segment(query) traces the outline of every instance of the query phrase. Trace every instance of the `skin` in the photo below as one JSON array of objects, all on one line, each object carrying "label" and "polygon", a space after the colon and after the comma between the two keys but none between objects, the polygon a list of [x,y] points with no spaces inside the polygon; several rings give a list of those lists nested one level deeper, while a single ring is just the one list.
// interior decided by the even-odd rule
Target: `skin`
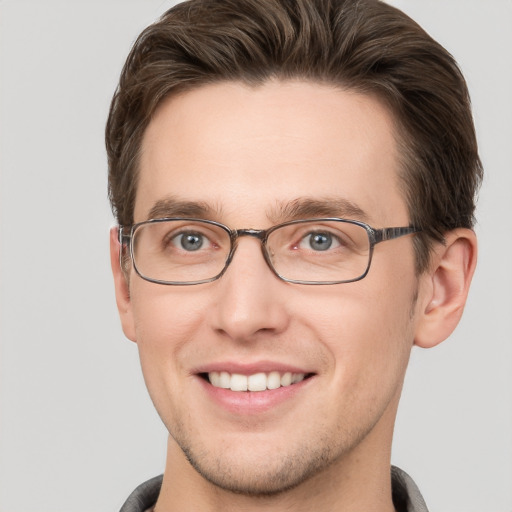
[{"label": "skin", "polygon": [[[476,260],[476,241],[471,230],[457,230],[447,234],[447,244],[435,247],[429,271],[417,277],[411,236],[376,245],[370,274],[359,282],[329,286],[306,286],[282,282],[267,268],[256,239],[242,238],[230,267],[222,278],[211,283],[188,287],[155,285],[139,278],[130,267],[126,277],[119,267],[115,229],[111,238],[112,260],[119,311],[126,336],[137,343],[146,384],[156,408],[169,432],[167,467],[156,511],[241,510],[392,511],[389,469],[393,424],[412,344],[430,348],[450,334],[460,318]],[[210,85],[167,99],[158,109],[146,131],[142,146],[139,181],[134,214],[136,223],[152,217],[156,203],[167,201],[168,213],[175,214],[170,199],[209,205],[205,216],[234,228],[266,228],[290,218],[282,206],[309,198],[322,203],[343,200],[358,206],[360,218],[376,228],[409,225],[409,215],[398,185],[398,159],[392,116],[375,98],[308,82],[269,82],[254,89],[234,82]],[[286,400],[256,413],[228,410],[212,400],[196,371],[211,364],[263,364],[271,365],[291,365],[313,375]],[[354,217],[354,212],[336,210],[330,215]]]}]

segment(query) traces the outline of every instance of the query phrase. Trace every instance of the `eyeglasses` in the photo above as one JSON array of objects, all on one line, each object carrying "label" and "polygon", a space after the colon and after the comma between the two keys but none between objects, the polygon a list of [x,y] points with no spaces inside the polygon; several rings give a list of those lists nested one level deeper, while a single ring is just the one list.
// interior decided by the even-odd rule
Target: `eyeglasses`
[{"label": "eyeglasses", "polygon": [[240,236],[250,236],[259,239],[265,260],[275,275],[283,281],[300,284],[315,285],[341,284],[363,279],[369,271],[374,247],[378,243],[421,231],[415,227],[395,227],[376,229],[362,222],[338,218],[324,218],[289,221],[272,227],[266,230],[242,229],[233,230],[226,226],[214,221],[191,218],[164,218],[150,220],[119,228],[119,241],[123,247],[129,247],[131,259],[136,273],[145,280],[163,285],[193,285],[211,282],[222,277],[233,258]]}]

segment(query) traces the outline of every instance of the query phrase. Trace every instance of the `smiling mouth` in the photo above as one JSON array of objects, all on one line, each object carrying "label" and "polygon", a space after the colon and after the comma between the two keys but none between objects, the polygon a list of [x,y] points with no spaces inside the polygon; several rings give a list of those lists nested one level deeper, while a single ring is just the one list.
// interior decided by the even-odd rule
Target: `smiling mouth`
[{"label": "smiling mouth", "polygon": [[201,374],[201,377],[208,381],[213,387],[227,389],[239,392],[245,392],[249,391],[254,392],[279,389],[278,388],[291,386],[311,377],[314,374],[296,373],[287,372],[283,373],[276,371],[265,373],[261,372],[250,375],[245,375],[234,373],[223,372],[213,372]]}]

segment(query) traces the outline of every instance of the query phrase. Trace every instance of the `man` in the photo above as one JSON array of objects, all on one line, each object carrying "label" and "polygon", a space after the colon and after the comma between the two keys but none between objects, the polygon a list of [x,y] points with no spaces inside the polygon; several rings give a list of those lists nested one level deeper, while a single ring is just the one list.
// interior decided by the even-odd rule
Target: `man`
[{"label": "man", "polygon": [[215,0],[192,0],[176,6],[141,34],[128,58],[111,106],[106,135],[109,164],[109,193],[119,226],[111,231],[111,251],[117,301],[124,332],[138,347],[145,380],[152,400],[169,433],[165,474],[138,487],[121,511],[307,510],[324,511],[426,511],[426,506],[412,479],[397,468],[390,469],[391,438],[402,385],[412,345],[431,348],[451,334],[461,316],[476,262],[476,239],[472,230],[475,194],[482,177],[466,85],[452,57],[402,12],[375,0]]}]

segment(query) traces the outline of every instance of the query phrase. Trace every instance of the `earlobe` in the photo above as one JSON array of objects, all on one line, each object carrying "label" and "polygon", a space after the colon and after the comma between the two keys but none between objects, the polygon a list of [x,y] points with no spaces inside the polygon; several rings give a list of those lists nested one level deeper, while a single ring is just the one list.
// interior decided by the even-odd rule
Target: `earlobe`
[{"label": "earlobe", "polygon": [[126,274],[121,267],[120,258],[121,245],[118,239],[118,227],[113,227],[110,231],[110,250],[111,266],[113,274],[117,307],[119,313],[123,331],[126,337],[132,341],[136,341],[130,294],[129,283]]},{"label": "earlobe", "polygon": [[449,232],[446,236],[446,244],[437,246],[432,256],[431,267],[422,277],[423,295],[418,299],[419,317],[415,337],[415,344],[423,348],[430,348],[442,342],[452,333],[461,318],[467,298],[477,259],[477,245],[475,233],[469,229],[461,228]]}]

